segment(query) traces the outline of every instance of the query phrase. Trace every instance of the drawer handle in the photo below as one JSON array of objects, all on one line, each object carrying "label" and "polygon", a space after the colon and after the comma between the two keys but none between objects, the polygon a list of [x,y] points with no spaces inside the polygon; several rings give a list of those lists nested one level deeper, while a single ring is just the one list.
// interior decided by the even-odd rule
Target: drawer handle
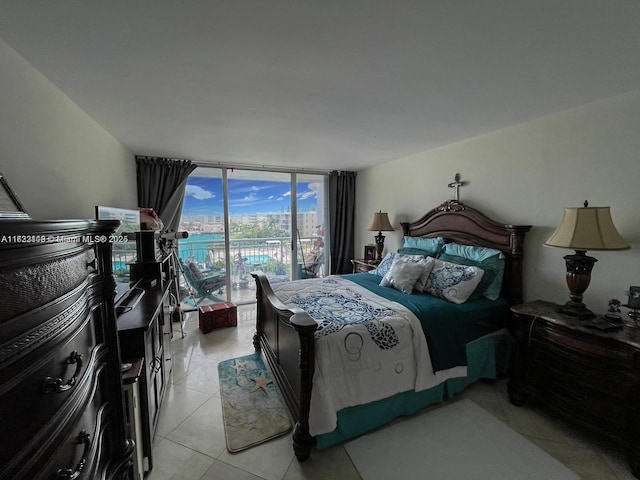
[{"label": "drawer handle", "polygon": [[91,447],[90,436],[86,431],[82,430],[80,434],[78,435],[77,444],[81,445],[84,444],[84,448],[81,460],[76,466],[75,470],[69,469],[61,469],[56,472],[55,480],[73,480],[79,477],[87,462]]},{"label": "drawer handle", "polygon": [[62,378],[58,378],[46,377],[43,383],[43,389],[45,393],[49,393],[53,391],[60,393],[67,391],[74,387],[81,372],[83,364],[82,359],[82,355],[76,351],[73,351],[66,362],[71,365],[76,364],[76,368],[72,377],[64,384]]},{"label": "drawer handle", "polygon": [[94,270],[97,270],[97,259],[95,258],[91,261],[89,263],[88,261],[86,265]]}]

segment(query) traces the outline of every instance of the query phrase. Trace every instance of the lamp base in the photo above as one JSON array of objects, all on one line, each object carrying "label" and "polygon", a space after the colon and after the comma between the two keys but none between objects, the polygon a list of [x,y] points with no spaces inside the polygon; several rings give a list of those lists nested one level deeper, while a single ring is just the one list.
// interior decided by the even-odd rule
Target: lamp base
[{"label": "lamp base", "polygon": [[379,231],[378,235],[375,236],[376,248],[376,259],[375,259],[377,263],[380,263],[382,259],[382,253],[384,248],[384,244],[385,236],[381,234],[383,232]]},{"label": "lamp base", "polygon": [[584,292],[590,283],[592,269],[597,259],[587,256],[585,251],[581,250],[576,250],[574,255],[568,255],[564,256],[566,264],[566,281],[570,291],[570,300],[563,306],[558,309],[558,312],[584,319],[592,317],[596,315],[588,309],[582,301]]},{"label": "lamp base", "polygon": [[576,317],[580,319],[585,319],[597,316],[587,308],[584,303],[571,301],[568,301],[566,304],[558,308],[557,312]]}]

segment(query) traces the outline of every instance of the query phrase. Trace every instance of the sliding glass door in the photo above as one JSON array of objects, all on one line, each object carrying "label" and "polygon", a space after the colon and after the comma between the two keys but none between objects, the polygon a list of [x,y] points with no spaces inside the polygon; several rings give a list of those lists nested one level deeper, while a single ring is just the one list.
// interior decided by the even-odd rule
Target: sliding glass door
[{"label": "sliding glass door", "polygon": [[[228,286],[226,237],[228,228],[226,215],[224,170],[212,168],[198,168],[190,176],[187,183],[179,229],[189,233],[188,238],[179,240],[178,256],[181,270],[189,269],[192,275],[182,275],[181,290],[190,294],[186,300],[194,306],[215,301],[226,301]],[[216,289],[209,289],[209,285],[216,285]],[[185,278],[194,278],[190,284]],[[201,293],[207,292],[206,296]]]},{"label": "sliding glass door", "polygon": [[291,251],[291,215],[290,174],[284,173],[233,169],[227,171],[229,233],[229,247],[231,260],[232,284],[231,301],[242,303],[255,300],[254,280],[249,273],[253,271],[263,271],[274,281],[281,281],[290,279]]},{"label": "sliding glass door", "polygon": [[[324,275],[326,269],[325,218],[325,176],[320,174],[200,167],[193,172],[187,184],[180,228],[189,232],[189,238],[180,241],[180,256],[185,268],[196,270],[201,276],[224,275],[224,285],[216,291],[214,297],[240,304],[255,301],[255,287],[250,272],[259,270],[264,272],[272,283]],[[195,303],[204,302],[197,295],[188,300]]]}]

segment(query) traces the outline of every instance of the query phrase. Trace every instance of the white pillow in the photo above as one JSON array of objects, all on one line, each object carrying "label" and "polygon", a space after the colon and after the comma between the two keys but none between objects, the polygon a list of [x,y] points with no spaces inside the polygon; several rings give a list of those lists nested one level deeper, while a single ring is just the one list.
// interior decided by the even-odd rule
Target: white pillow
[{"label": "white pillow", "polygon": [[422,274],[416,282],[414,286],[414,290],[423,293],[428,277],[429,272],[430,272],[433,265],[434,257],[425,257],[424,255],[420,255],[406,254],[396,253],[393,262],[400,261],[407,263],[412,263],[424,265],[425,269]]},{"label": "white pillow", "polygon": [[394,262],[390,269],[380,283],[381,286],[386,287],[392,287],[404,293],[410,294],[413,292],[416,282],[424,272],[425,266],[421,263],[409,263],[402,261],[394,261]]},{"label": "white pillow", "polygon": [[436,259],[429,275],[425,291],[430,294],[444,299],[457,304],[462,304],[469,298],[480,282],[485,271],[475,266],[470,266],[460,265]]},{"label": "white pillow", "polygon": [[422,273],[414,285],[414,291],[422,293],[425,291],[426,286],[428,279],[436,260],[434,257],[425,257],[420,260],[417,264],[423,265],[423,271]]}]

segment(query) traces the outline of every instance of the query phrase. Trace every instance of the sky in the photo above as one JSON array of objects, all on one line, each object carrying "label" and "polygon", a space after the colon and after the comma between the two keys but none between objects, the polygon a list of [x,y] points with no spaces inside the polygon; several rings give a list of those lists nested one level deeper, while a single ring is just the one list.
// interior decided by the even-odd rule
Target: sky
[{"label": "sky", "polygon": [[[290,210],[291,196],[290,181],[283,181],[240,179],[228,178],[229,204],[229,215],[234,215],[281,212]],[[220,215],[224,214],[222,180],[218,178],[190,176],[187,183],[182,215]],[[317,184],[308,182],[297,182],[298,211],[309,211],[317,205]]]}]

